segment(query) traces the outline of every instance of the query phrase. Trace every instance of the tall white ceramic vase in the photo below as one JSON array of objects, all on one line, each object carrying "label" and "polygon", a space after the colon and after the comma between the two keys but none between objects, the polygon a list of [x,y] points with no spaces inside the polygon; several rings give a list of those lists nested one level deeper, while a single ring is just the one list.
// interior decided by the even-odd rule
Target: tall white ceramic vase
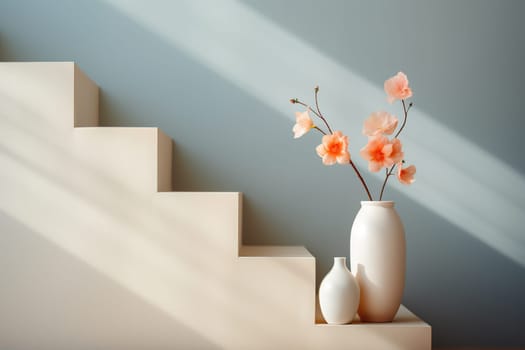
[{"label": "tall white ceramic vase", "polygon": [[346,262],[346,257],[334,257],[334,263],[332,268],[322,281],[319,290],[319,301],[322,314],[325,320],[329,324],[344,324],[351,323],[356,314],[359,303],[360,294],[359,287],[354,277],[348,268]]},{"label": "tall white ceramic vase", "polygon": [[400,306],[404,288],[406,261],[406,248],[404,228],[401,220],[394,208],[394,201],[362,201],[360,210],[356,216],[351,230],[350,247],[351,269],[357,280],[361,293],[361,298],[358,313],[362,321],[369,322],[391,322],[395,316]]}]

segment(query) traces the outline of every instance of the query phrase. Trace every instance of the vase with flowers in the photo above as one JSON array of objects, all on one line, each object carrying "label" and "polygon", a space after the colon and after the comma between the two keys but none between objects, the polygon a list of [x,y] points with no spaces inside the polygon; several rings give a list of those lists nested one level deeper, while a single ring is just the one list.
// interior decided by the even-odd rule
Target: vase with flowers
[{"label": "vase with flowers", "polygon": [[[368,163],[368,171],[378,172],[384,169],[385,176],[376,201],[373,196],[366,181],[351,157],[348,137],[340,131],[334,131],[320,110],[318,100],[319,87],[315,87],[315,108],[296,98],[290,100],[291,103],[305,107],[304,111],[296,112],[296,123],[293,128],[294,138],[299,138],[311,130],[315,130],[323,135],[321,144],[315,150],[326,166],[337,164],[350,165],[362,185],[368,200],[361,202],[361,207],[353,222],[350,239],[350,248],[351,270],[359,284],[360,298],[358,313],[362,321],[375,322],[389,322],[393,320],[400,305],[404,289],[406,256],[405,232],[402,222],[394,207],[394,201],[384,201],[383,197],[388,180],[394,175],[403,184],[408,185],[413,183],[416,170],[414,165],[405,166],[405,154],[399,137],[406,125],[409,111],[414,105],[406,100],[413,95],[406,75],[400,72],[385,81],[384,88],[389,104],[397,100],[401,102],[403,117],[401,126],[396,116],[384,111],[373,112],[364,121],[362,133],[368,137],[368,143],[358,152]],[[320,122],[315,123],[311,113]]]}]

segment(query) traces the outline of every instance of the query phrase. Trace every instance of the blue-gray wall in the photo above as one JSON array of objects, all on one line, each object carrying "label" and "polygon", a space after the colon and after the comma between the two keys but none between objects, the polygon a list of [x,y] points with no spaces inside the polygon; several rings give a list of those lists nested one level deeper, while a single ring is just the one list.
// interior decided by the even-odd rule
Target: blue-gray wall
[{"label": "blue-gray wall", "polygon": [[390,186],[386,195],[395,201],[407,229],[408,263],[404,304],[432,325],[435,346],[476,345],[525,346],[525,219],[525,158],[521,139],[525,125],[524,105],[525,97],[525,31],[522,23],[525,7],[524,1],[261,1],[125,2],[118,0],[76,1],[6,0],[0,1],[0,59],[4,61],[33,60],[74,60],[101,88],[101,123],[106,126],[159,126],[175,140],[174,181],[176,190],[207,191],[244,191],[244,243],[305,245],[318,259],[318,276],[325,275],[334,256],[348,256],[349,229],[364,192],[348,167],[323,167],[313,150],[320,140],[315,134],[296,141],[291,138],[294,108],[286,100],[297,96],[310,101],[312,88],[319,83],[326,114],[351,136],[351,152],[376,192],[380,179],[369,175],[357,152],[364,142],[358,125],[369,112],[382,107],[400,113],[385,103],[381,90],[383,81],[400,70],[407,72],[413,89],[415,106],[407,130],[407,154],[418,167],[418,181],[411,187]]}]

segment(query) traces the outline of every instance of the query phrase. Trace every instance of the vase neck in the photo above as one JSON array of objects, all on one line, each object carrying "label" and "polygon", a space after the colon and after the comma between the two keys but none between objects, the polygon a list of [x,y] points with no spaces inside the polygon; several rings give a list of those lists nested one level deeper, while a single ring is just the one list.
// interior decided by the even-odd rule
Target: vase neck
[{"label": "vase neck", "polygon": [[373,206],[378,207],[393,208],[394,206],[394,201],[361,201],[361,207]]},{"label": "vase neck", "polygon": [[333,268],[340,269],[340,268],[344,269],[347,268],[346,261],[346,257],[334,257],[334,259]]}]

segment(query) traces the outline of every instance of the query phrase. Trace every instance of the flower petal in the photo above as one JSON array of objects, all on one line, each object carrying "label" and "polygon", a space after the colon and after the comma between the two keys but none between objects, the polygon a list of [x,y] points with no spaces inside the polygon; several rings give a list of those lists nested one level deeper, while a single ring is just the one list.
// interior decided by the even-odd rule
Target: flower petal
[{"label": "flower petal", "polygon": [[416,168],[413,164],[405,168],[402,167],[402,163],[398,163],[397,177],[398,179],[402,184],[409,185],[415,182],[414,176],[416,172]]},{"label": "flower petal", "polygon": [[383,167],[389,167],[401,160],[403,156],[401,142],[397,138],[390,141],[386,136],[378,135],[369,138],[367,145],[360,151],[360,155],[366,160],[369,161],[369,170],[373,172],[379,171]]},{"label": "flower petal", "polygon": [[341,164],[348,163],[350,159],[350,155],[348,151],[348,136],[343,135],[341,131],[337,131],[332,134],[325,135],[322,139],[322,143],[316,147],[316,151],[319,156],[323,158],[323,164],[328,165],[332,165],[337,162]]},{"label": "flower petal", "polygon": [[324,165],[334,165],[336,162],[336,157],[333,155],[329,153],[328,153],[324,155],[322,159]]},{"label": "flower petal", "polygon": [[298,138],[302,136],[312,129],[314,126],[313,122],[309,114],[308,110],[307,110],[303,112],[296,112],[296,124],[294,125],[292,130],[294,134],[294,138]]},{"label": "flower petal", "polygon": [[369,136],[374,136],[382,134],[387,134],[389,135],[393,133],[397,127],[398,123],[398,118],[384,111],[376,112],[369,115],[369,116],[364,122],[363,130],[363,134]]},{"label": "flower petal", "polygon": [[412,91],[409,85],[408,79],[406,75],[402,72],[398,72],[396,75],[386,80],[384,84],[384,89],[387,95],[387,100],[390,104],[397,99],[402,100],[408,98],[412,96]]}]

